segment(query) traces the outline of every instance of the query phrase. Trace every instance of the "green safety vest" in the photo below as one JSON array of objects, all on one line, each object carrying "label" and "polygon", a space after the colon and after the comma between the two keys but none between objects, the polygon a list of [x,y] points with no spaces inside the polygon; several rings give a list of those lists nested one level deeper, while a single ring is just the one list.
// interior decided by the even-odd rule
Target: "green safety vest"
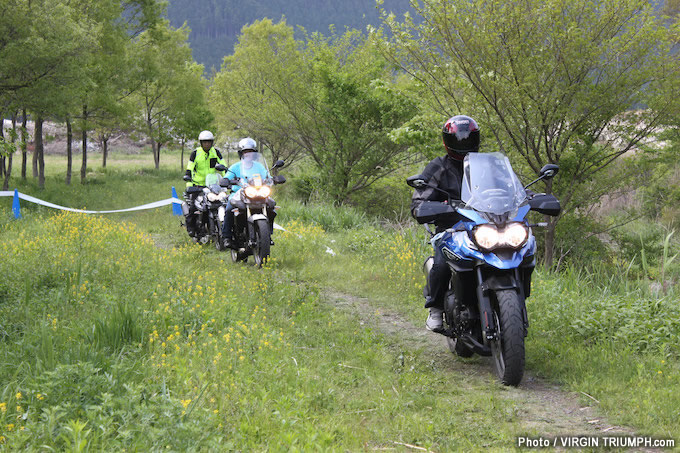
[{"label": "green safety vest", "polygon": [[[186,183],[187,187],[194,185],[204,186],[206,177],[208,174],[212,174],[217,172],[214,167],[219,163],[226,166],[225,162],[220,152],[213,147],[207,152],[206,152],[200,147],[193,151],[188,161],[187,170],[191,173],[192,181]],[[218,172],[223,176],[224,176],[224,172]]]}]

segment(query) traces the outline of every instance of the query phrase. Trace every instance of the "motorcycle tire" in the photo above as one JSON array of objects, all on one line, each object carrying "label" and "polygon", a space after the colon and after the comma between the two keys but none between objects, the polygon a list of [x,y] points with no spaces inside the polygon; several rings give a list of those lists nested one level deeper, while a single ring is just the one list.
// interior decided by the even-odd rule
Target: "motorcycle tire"
[{"label": "motorcycle tire", "polygon": [[231,249],[231,254],[232,262],[236,263],[238,262],[242,262],[247,263],[248,258],[248,254],[246,253],[242,253],[237,250],[233,249]]},{"label": "motorcycle tire", "polygon": [[223,251],[227,248],[224,246],[224,242],[222,238],[222,234],[221,234],[223,226],[223,222],[219,220],[218,219],[215,223],[216,230],[213,235],[213,239],[217,250],[219,251]]},{"label": "motorcycle tire", "polygon": [[524,326],[523,317],[518,295],[515,290],[499,290],[495,292],[498,308],[494,313],[500,332],[499,339],[491,342],[492,353],[496,374],[504,385],[518,386],[522,379],[525,365]]},{"label": "motorcycle tire", "polygon": [[271,242],[271,238],[269,222],[265,220],[257,220],[255,223],[255,243],[253,251],[254,260],[257,267],[260,267],[267,262],[270,254]]}]

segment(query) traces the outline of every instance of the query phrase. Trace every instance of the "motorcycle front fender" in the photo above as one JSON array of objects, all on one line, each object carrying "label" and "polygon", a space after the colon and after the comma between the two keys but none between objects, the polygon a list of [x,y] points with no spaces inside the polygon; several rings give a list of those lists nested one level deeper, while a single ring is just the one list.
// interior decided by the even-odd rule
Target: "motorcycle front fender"
[{"label": "motorcycle front fender", "polygon": [[258,220],[268,220],[267,216],[263,214],[253,214],[248,218],[248,222],[252,224],[253,223]]}]

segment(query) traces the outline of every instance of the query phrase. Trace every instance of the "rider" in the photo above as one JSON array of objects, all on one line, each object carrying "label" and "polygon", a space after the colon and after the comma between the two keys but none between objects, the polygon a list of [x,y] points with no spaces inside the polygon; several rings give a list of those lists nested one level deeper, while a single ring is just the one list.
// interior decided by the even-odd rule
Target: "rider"
[{"label": "rider", "polygon": [[[463,174],[463,159],[468,152],[477,152],[480,144],[480,133],[479,128],[475,120],[465,115],[452,116],[444,125],[442,132],[443,142],[447,155],[433,159],[426,167],[422,173],[423,179],[428,182],[428,186],[434,186],[449,193],[452,199],[460,200]],[[428,278],[431,294],[426,296],[425,308],[429,308],[429,315],[426,322],[426,329],[436,331],[443,329],[443,316],[444,300],[451,274],[450,270],[441,252],[435,247],[434,262]],[[417,210],[424,201],[435,201],[448,202],[446,195],[440,191],[430,187],[416,189],[412,197],[411,209],[412,215],[416,216]],[[442,232],[453,225],[436,223],[436,232]]]},{"label": "rider", "polygon": [[[200,143],[200,147],[196,148],[190,156],[187,166],[186,174],[184,178],[187,182],[186,187],[197,186],[205,186],[206,176],[218,172],[214,167],[218,164],[225,165],[225,162],[219,150],[213,147],[214,141],[214,136],[209,130],[204,130],[199,134],[198,139]],[[195,237],[197,229],[196,223],[197,219],[196,210],[194,199],[199,194],[189,194],[189,213],[186,218],[186,225],[188,233],[191,237]],[[219,173],[224,176],[224,171]]]},{"label": "rider", "polygon": [[[238,148],[238,153],[240,161],[229,167],[227,174],[229,178],[238,180],[245,176],[245,174],[252,175],[256,173],[261,175],[262,179],[270,178],[269,173],[264,165],[254,159],[255,155],[250,153],[257,153],[257,144],[254,139],[247,137],[239,141]],[[241,188],[237,185],[233,185],[231,194],[226,209],[226,214],[222,234],[224,245],[228,248],[235,248],[232,239],[232,229],[234,218],[232,200],[234,196]]]}]

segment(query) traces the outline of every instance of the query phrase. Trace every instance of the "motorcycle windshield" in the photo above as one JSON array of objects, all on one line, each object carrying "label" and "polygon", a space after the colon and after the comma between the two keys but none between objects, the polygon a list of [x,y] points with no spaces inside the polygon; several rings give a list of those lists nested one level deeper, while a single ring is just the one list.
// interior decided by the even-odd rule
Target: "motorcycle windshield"
[{"label": "motorcycle windshield", "polygon": [[258,152],[247,152],[249,153],[244,153],[241,159],[240,170],[240,176],[247,181],[259,175],[263,181],[269,177],[268,167],[264,156]]},{"label": "motorcycle windshield", "polygon": [[212,173],[205,176],[205,183],[206,187],[208,187],[212,189],[216,188],[219,189],[220,175],[217,173]]},{"label": "motorcycle windshield", "polygon": [[526,198],[526,192],[514,172],[508,159],[504,154],[496,152],[494,153],[468,153],[465,158],[461,200],[470,208],[480,212],[501,215],[516,211]]}]

